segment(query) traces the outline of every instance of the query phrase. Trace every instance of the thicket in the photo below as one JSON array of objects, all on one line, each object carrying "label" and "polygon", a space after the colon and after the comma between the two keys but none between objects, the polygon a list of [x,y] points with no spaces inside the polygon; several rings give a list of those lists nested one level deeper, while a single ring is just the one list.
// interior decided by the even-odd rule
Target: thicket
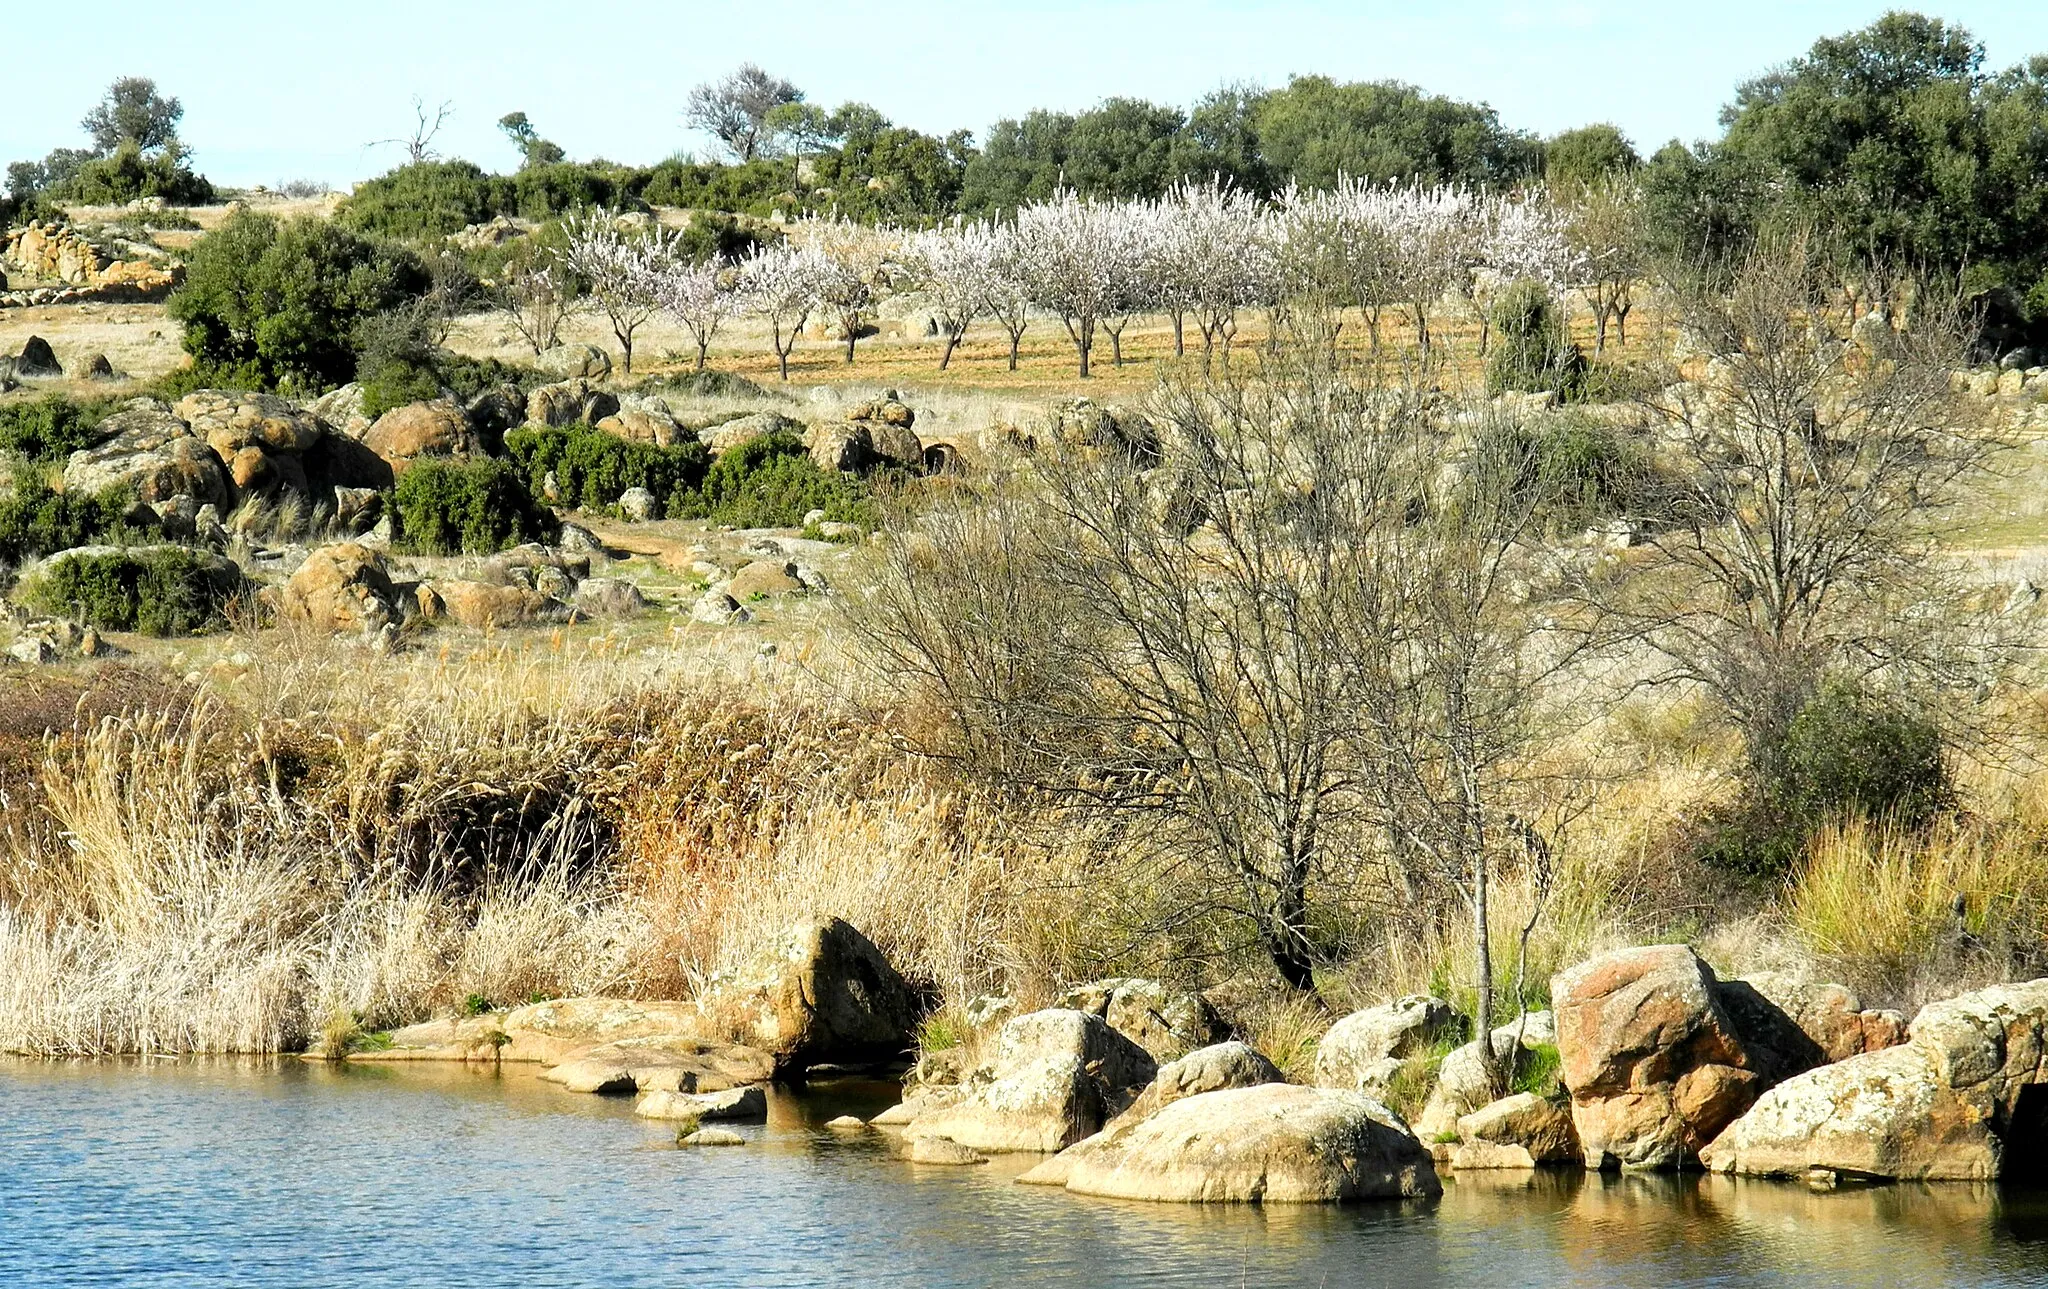
[{"label": "thicket", "polygon": [[723,452],[707,471],[697,495],[684,501],[681,515],[744,528],[796,526],[812,510],[824,510],[827,520],[876,527],[881,520],[872,485],[869,480],[819,467],[802,441],[793,435],[774,433]]},{"label": "thicket", "polygon": [[529,542],[554,540],[560,526],[550,511],[536,501],[511,463],[489,459],[470,462],[425,462],[414,465],[398,482],[394,495],[400,539],[411,548],[428,554],[490,553]]},{"label": "thicket", "polygon": [[234,565],[200,553],[175,547],[155,546],[75,555],[37,570],[21,590],[23,600],[44,612],[109,630],[133,630],[158,637],[188,634],[223,625],[229,605],[243,590],[243,579]]},{"label": "thicket", "polygon": [[0,455],[16,455],[34,464],[56,463],[96,441],[98,426],[117,406],[116,399],[73,399],[60,394],[47,394],[37,400],[0,405]]},{"label": "thicket", "polygon": [[74,547],[106,543],[126,543],[144,535],[131,529],[124,518],[134,499],[121,489],[90,496],[58,493],[39,479],[17,480],[11,491],[0,496],[0,565],[18,566],[29,560]]},{"label": "thicket", "polygon": [[1666,492],[1643,446],[1626,430],[1571,412],[1514,422],[1491,428],[1477,447],[1477,457],[1503,465],[1516,481],[1517,493],[1534,503],[1537,513],[1552,533],[1572,532],[1617,516],[1654,517]]},{"label": "thicket", "polygon": [[508,456],[531,494],[542,493],[545,479],[552,473],[561,505],[603,511],[614,506],[622,493],[636,487],[650,491],[664,516],[688,513],[696,503],[696,491],[704,479],[710,459],[705,448],[694,440],[667,447],[632,441],[582,425],[548,428],[530,427],[509,433],[505,445]]},{"label": "thicket", "polygon": [[285,221],[244,210],[197,243],[192,250],[185,283],[168,301],[169,316],[185,324],[184,346],[199,365],[211,368],[237,385],[293,392],[317,391],[347,382],[356,371],[356,333],[365,321],[421,296],[430,283],[424,264],[408,250],[361,235],[337,223],[307,216]]}]

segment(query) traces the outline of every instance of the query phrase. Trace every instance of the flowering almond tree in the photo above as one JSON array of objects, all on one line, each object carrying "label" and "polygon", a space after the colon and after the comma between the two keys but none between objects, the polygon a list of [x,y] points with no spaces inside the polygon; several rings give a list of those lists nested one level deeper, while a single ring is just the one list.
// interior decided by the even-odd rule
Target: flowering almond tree
[{"label": "flowering almond tree", "polygon": [[822,304],[838,270],[821,250],[785,242],[759,249],[742,262],[739,276],[740,289],[748,311],[768,321],[782,381],[788,381],[788,360],[807,320]]},{"label": "flowering almond tree", "polygon": [[741,310],[742,302],[737,291],[738,273],[732,266],[713,260],[698,265],[674,258],[652,268],[651,291],[665,312],[688,331],[697,347],[696,370],[705,369],[709,345],[723,322]]},{"label": "flowering almond tree", "polygon": [[1217,183],[1179,185],[1152,207],[1152,231],[1145,244],[1151,297],[1175,313],[1176,354],[1184,351],[1180,313],[1192,313],[1202,334],[1205,368],[1218,341],[1222,342],[1226,360],[1239,309],[1271,299],[1276,287],[1279,263],[1279,226],[1261,205],[1242,192]]},{"label": "flowering almond tree", "polygon": [[1060,317],[1076,347],[1080,377],[1089,377],[1092,348],[1103,320],[1129,314],[1131,296],[1142,269],[1143,249],[1141,230],[1135,227],[1138,204],[1083,199],[1068,190],[1049,201],[1019,208],[1016,219],[1017,259],[1024,271],[1033,303]]},{"label": "flowering almond tree", "polygon": [[992,301],[1001,286],[1003,239],[991,223],[976,221],[921,232],[909,239],[904,256],[907,277],[928,298],[944,341],[939,370],[947,370],[953,353],[972,323],[992,310]]},{"label": "flowering almond tree", "polygon": [[826,269],[818,289],[818,305],[832,314],[846,344],[845,361],[850,364],[855,361],[855,341],[871,320],[877,303],[889,293],[903,237],[892,229],[863,225],[841,220],[806,220],[791,230],[789,240],[818,253]]},{"label": "flowering almond tree", "polygon": [[601,206],[564,221],[565,244],[556,252],[559,264],[581,281],[594,304],[605,314],[622,349],[624,372],[632,372],[634,332],[663,306],[652,287],[664,265],[678,257],[677,237],[658,225],[632,230]]}]

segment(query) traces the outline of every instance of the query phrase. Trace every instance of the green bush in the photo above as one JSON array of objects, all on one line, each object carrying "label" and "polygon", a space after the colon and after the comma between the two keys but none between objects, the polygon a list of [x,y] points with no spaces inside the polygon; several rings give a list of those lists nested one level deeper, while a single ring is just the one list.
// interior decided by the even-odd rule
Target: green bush
[{"label": "green bush", "polygon": [[1490,311],[1493,332],[1486,373],[1488,393],[1559,391],[1568,401],[1582,396],[1587,364],[1583,353],[1569,340],[1565,317],[1542,285],[1530,280],[1513,284]]},{"label": "green bush", "polygon": [[38,570],[23,588],[23,600],[44,612],[77,619],[101,629],[134,630],[157,636],[183,635],[223,625],[228,604],[244,589],[239,569],[217,558],[177,547],[157,546],[76,555]]},{"label": "green bush", "polygon": [[142,535],[130,529],[123,517],[134,500],[124,492],[116,489],[93,497],[57,493],[38,479],[18,483],[10,495],[0,496],[0,565],[20,565],[27,560],[73,547],[97,543],[123,543]]},{"label": "green bush", "polygon": [[360,184],[336,212],[336,219],[349,228],[380,237],[409,240],[445,237],[468,226],[513,213],[515,197],[509,180],[488,174],[469,161],[411,163]]},{"label": "green bush", "polygon": [[710,368],[706,368],[669,377],[645,386],[643,393],[674,393],[682,395],[709,398],[751,397],[765,399],[771,395],[764,387],[744,376]]},{"label": "green bush", "polygon": [[354,342],[356,351],[355,379],[363,389],[363,414],[373,418],[390,409],[439,397],[441,384],[435,364],[436,350],[424,315],[412,310],[398,309],[367,317],[357,325]]},{"label": "green bush", "polygon": [[99,426],[119,403],[113,399],[75,400],[59,394],[50,394],[36,400],[0,406],[0,454],[17,455],[37,464],[61,461],[72,452],[90,446],[96,439]]},{"label": "green bush", "polygon": [[868,485],[858,477],[822,469],[813,461],[805,444],[791,434],[766,435],[723,453],[711,465],[696,496],[679,499],[679,514],[743,528],[797,526],[812,509],[823,509],[828,520],[876,526],[880,518]]},{"label": "green bush", "polygon": [[1755,771],[1751,794],[1743,803],[1713,819],[1702,857],[1713,866],[1753,879],[1774,880],[1793,870],[1804,857],[1807,841],[1820,826],[1846,815],[1883,816],[1905,827],[1918,827],[1955,804],[1954,787],[1939,727],[1905,702],[1844,678],[1829,679],[1787,726],[1778,746]]},{"label": "green bush", "polygon": [[1511,476],[1518,487],[1528,490],[1541,515],[1555,532],[1584,527],[1618,515],[1644,515],[1657,509],[1654,473],[1644,450],[1622,430],[1576,414],[1567,413],[1504,425],[1491,431],[1479,446],[1483,459]]},{"label": "green bush", "polygon": [[561,505],[599,511],[613,507],[623,491],[640,486],[653,494],[665,515],[680,514],[694,505],[696,489],[704,478],[709,458],[706,449],[693,439],[670,447],[629,441],[585,425],[520,429],[506,436],[506,450],[531,492],[540,493],[547,474],[554,473]]},{"label": "green bush", "polygon": [[200,364],[234,369],[255,377],[260,386],[298,392],[328,388],[351,379],[357,362],[353,341],[362,322],[419,294],[427,285],[426,269],[412,253],[368,239],[336,223],[305,216],[286,222],[245,210],[194,245],[184,286],[169,299],[168,312],[185,326],[184,346]]},{"label": "green bush", "polygon": [[212,183],[182,164],[182,152],[171,150],[146,154],[134,140],[123,141],[111,155],[87,160],[49,193],[57,202],[90,205],[122,205],[141,198],[158,197],[170,205],[187,206],[211,204],[218,199]]},{"label": "green bush", "polygon": [[413,549],[431,554],[490,553],[527,542],[553,540],[560,528],[552,514],[537,503],[511,464],[496,459],[462,463],[432,461],[416,464],[400,479],[394,492],[401,539]]}]

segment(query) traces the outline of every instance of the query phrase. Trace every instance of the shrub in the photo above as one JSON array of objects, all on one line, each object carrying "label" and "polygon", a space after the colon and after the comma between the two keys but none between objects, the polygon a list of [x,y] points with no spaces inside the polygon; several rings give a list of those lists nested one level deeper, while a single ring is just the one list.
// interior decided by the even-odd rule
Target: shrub
[{"label": "shrub", "polygon": [[1774,880],[1797,867],[1815,830],[1843,818],[1882,817],[1892,826],[1908,830],[1920,827],[1954,804],[1954,791],[1940,728],[1904,702],[1843,678],[1830,679],[1789,723],[1777,749],[1766,759],[1748,801],[1717,818],[1703,857],[1711,864],[1743,876]]},{"label": "shrub", "polygon": [[326,388],[349,380],[355,369],[354,337],[362,322],[422,292],[428,274],[416,255],[361,236],[337,224],[308,217],[283,222],[247,211],[237,214],[194,246],[185,285],[169,299],[169,313],[186,325],[184,345],[199,363],[237,369],[255,376],[264,388]]},{"label": "shrub", "polygon": [[552,515],[535,501],[512,465],[496,459],[463,463],[431,461],[414,465],[398,482],[395,495],[401,537],[411,548],[428,553],[490,553],[530,541],[552,540],[560,528]]},{"label": "shrub", "polygon": [[815,508],[825,511],[827,519],[875,527],[880,519],[868,486],[856,477],[819,468],[802,442],[792,435],[778,434],[762,437],[723,453],[709,468],[696,497],[680,499],[680,513],[738,527],[791,527],[802,523],[804,515]]},{"label": "shrub", "polygon": [[37,400],[0,406],[0,453],[18,455],[32,462],[57,462],[80,449],[90,446],[96,439],[99,424],[117,407],[116,399],[74,400],[59,394],[49,394]]},{"label": "shrub", "polygon": [[19,565],[33,558],[97,542],[123,542],[140,535],[129,529],[124,517],[133,499],[118,489],[95,496],[78,496],[54,492],[38,479],[18,483],[12,494],[0,498],[0,564]]},{"label": "shrub", "polygon": [[719,399],[740,397],[769,398],[769,392],[759,384],[739,374],[706,368],[670,377],[645,387],[646,392],[664,391],[690,396]]},{"label": "shrub", "polygon": [[364,414],[373,418],[392,408],[439,397],[441,385],[435,363],[436,350],[424,316],[414,310],[400,309],[377,314],[358,323],[355,335],[356,360],[355,379],[362,387]]},{"label": "shrub", "polygon": [[1644,514],[1656,509],[1653,473],[1644,450],[1621,430],[1577,414],[1565,414],[1498,426],[1482,440],[1479,452],[1497,457],[1499,466],[1513,472],[1522,487],[1533,489],[1545,518],[1558,530],[1581,527],[1621,514]]},{"label": "shrub", "polygon": [[540,493],[545,476],[553,472],[561,504],[592,510],[610,508],[627,488],[642,487],[654,495],[666,515],[686,511],[707,471],[708,452],[694,440],[667,447],[631,441],[583,425],[566,427],[521,429],[507,436],[505,449],[531,492]]},{"label": "shrub", "polygon": [[157,636],[183,635],[224,624],[227,604],[243,589],[240,573],[231,563],[171,545],[81,553],[41,568],[24,586],[23,600],[49,614],[76,618],[101,629],[134,630]]},{"label": "shrub", "polygon": [[1488,392],[1497,394],[1509,390],[1532,392],[1557,390],[1569,401],[1582,395],[1587,363],[1581,350],[1569,340],[1564,316],[1541,283],[1522,281],[1509,288],[1491,310],[1493,334],[1486,375]]}]

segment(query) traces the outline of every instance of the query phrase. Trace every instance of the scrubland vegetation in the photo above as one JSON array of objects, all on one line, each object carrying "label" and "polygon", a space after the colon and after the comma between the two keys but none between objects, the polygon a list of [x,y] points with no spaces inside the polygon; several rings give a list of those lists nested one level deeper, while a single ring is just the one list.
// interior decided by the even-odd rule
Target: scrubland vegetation
[{"label": "scrubland vegetation", "polygon": [[[639,168],[569,161],[518,112],[501,122],[526,163],[510,177],[433,156],[425,112],[407,164],[357,189],[330,219],[235,212],[194,244],[170,305],[191,364],[135,394],[257,389],[306,400],[353,383],[364,420],[446,403],[484,446],[411,465],[385,493],[393,549],[480,555],[555,536],[645,490],[648,520],[796,530],[817,520],[877,531],[830,614],[831,651],[721,673],[618,631],[431,637],[385,656],[278,621],[160,537],[128,531],[134,500],[51,488],[117,403],[59,396],[0,404],[0,560],[14,567],[95,542],[116,549],[27,572],[16,598],[106,629],[186,637],[129,661],[0,677],[0,1046],[52,1052],[293,1049],[335,1025],[378,1031],[461,1005],[587,992],[685,998],[803,912],[848,917],[954,1016],[979,994],[1046,1000],[1075,979],[1144,973],[1199,987],[1285,1067],[1345,1005],[1426,990],[1496,1021],[1544,1001],[1551,972],[1610,946],[1686,937],[1725,970],[1771,967],[1847,981],[1873,1005],[1906,1004],[2040,969],[2048,947],[2038,616],[1956,545],[2028,444],[2025,399],[1972,392],[1983,368],[2042,366],[2048,99],[2039,62],[1994,75],[1955,27],[1897,14],[1740,89],[1722,140],[1642,158],[1609,126],[1540,141],[1413,88],[1298,78],[1279,90],[1225,89],[1186,112],[1125,100],[932,140],[854,103],[828,114],[756,68],[699,91],[689,107],[733,158]],[[805,407],[706,364],[785,375],[805,342],[861,374],[883,311],[903,302],[932,329],[916,360],[942,370],[978,341],[992,382],[1025,365],[1070,391],[1131,366],[1129,407],[1065,402],[985,429],[967,468],[834,468],[798,422],[713,451],[698,430]],[[673,441],[527,417],[566,322],[580,312],[613,339],[621,394],[667,397]],[[181,163],[175,102],[116,85],[100,159],[9,176],[22,215]],[[517,331],[519,364],[460,352],[459,326],[487,316]],[[690,341],[668,354],[634,342],[659,321]],[[279,542],[320,536],[312,519],[271,529]]]}]

